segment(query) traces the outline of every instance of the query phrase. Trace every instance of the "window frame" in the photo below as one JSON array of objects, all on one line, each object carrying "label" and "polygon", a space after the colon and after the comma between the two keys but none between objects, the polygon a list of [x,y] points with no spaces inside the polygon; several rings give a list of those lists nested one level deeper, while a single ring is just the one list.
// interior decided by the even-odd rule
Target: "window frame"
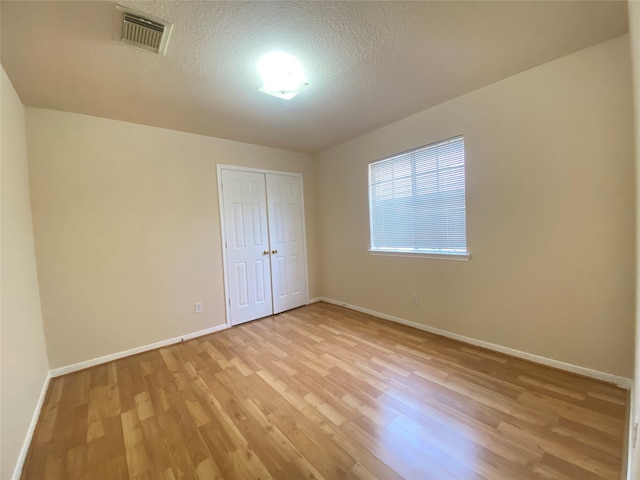
[{"label": "window frame", "polygon": [[[467,239],[467,213],[466,196],[467,192],[466,177],[466,147],[464,135],[460,134],[388,156],[368,163],[367,166],[367,189],[369,217],[369,244],[368,251],[370,255],[379,256],[383,256],[417,258],[443,260],[461,261],[464,262],[471,260],[471,256]],[[463,155],[464,161],[463,165],[464,175],[464,201],[465,251],[448,252],[428,251],[423,251],[413,248],[373,248],[374,235],[373,230],[373,211],[371,169],[372,165],[382,162],[391,160],[423,150],[449,142],[458,138],[462,140],[463,144]],[[412,165],[412,174],[411,179],[412,185],[415,185],[416,178],[415,165]],[[415,190],[412,190],[411,197],[415,197]],[[438,168],[436,170],[438,175],[442,169]]]}]

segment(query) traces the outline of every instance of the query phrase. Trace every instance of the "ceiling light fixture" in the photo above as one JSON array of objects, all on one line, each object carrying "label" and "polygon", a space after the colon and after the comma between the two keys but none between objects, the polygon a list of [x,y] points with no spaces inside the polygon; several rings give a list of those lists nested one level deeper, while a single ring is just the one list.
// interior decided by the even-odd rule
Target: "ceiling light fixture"
[{"label": "ceiling light fixture", "polygon": [[264,55],[257,63],[258,70],[264,84],[258,91],[266,94],[289,100],[298,94],[308,85],[303,68],[299,61],[291,55],[281,52],[275,52]]}]

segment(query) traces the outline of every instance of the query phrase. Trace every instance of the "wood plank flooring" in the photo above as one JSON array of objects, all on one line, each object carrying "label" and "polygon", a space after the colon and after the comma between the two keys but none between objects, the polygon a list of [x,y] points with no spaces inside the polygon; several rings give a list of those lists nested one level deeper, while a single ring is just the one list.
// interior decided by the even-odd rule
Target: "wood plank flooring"
[{"label": "wood plank flooring", "polygon": [[614,386],[534,364],[323,303],[318,303],[197,339],[120,360],[52,380],[23,472],[22,479],[86,480],[103,479],[390,479],[433,480],[458,479],[620,479],[621,472],[627,392]]}]

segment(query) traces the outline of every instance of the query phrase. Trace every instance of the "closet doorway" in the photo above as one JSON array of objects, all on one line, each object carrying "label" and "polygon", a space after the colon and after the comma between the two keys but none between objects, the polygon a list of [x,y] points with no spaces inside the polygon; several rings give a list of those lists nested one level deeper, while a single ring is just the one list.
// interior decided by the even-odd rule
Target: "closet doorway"
[{"label": "closet doorway", "polygon": [[301,174],[266,171],[218,165],[218,182],[223,246],[227,323],[235,325],[281,312],[307,304],[309,300],[308,293],[306,246],[302,178]]}]

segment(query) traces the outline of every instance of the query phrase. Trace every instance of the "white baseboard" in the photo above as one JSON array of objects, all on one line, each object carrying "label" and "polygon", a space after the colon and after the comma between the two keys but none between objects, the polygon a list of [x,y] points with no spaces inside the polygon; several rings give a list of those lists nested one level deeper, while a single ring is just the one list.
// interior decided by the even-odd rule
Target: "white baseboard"
[{"label": "white baseboard", "polygon": [[220,331],[229,327],[226,323],[218,326],[191,333],[146,345],[104,356],[78,363],[54,369],[50,373],[51,377],[56,377],[81,370],[98,365],[116,360],[121,358],[159,348]]},{"label": "white baseboard", "polygon": [[[308,303],[309,304],[317,303],[318,302],[322,301],[326,301],[324,298],[325,297],[315,297],[311,299],[310,299]],[[327,303],[331,303],[329,302],[327,300]]]},{"label": "white baseboard", "polygon": [[22,447],[15,466],[12,477],[12,480],[18,480],[22,473],[23,468],[35,431],[40,414],[47,394],[49,383],[52,377],[51,372],[48,372],[46,376],[28,429],[25,436]]},{"label": "white baseboard", "polygon": [[578,374],[611,383],[625,389],[630,389],[633,383],[632,379],[607,373],[552,359],[469,337],[404,319],[375,311],[329,298],[323,297],[316,297],[312,301],[323,301],[328,303],[345,307],[349,309],[416,328],[425,331],[491,350],[507,354],[515,357]]}]

